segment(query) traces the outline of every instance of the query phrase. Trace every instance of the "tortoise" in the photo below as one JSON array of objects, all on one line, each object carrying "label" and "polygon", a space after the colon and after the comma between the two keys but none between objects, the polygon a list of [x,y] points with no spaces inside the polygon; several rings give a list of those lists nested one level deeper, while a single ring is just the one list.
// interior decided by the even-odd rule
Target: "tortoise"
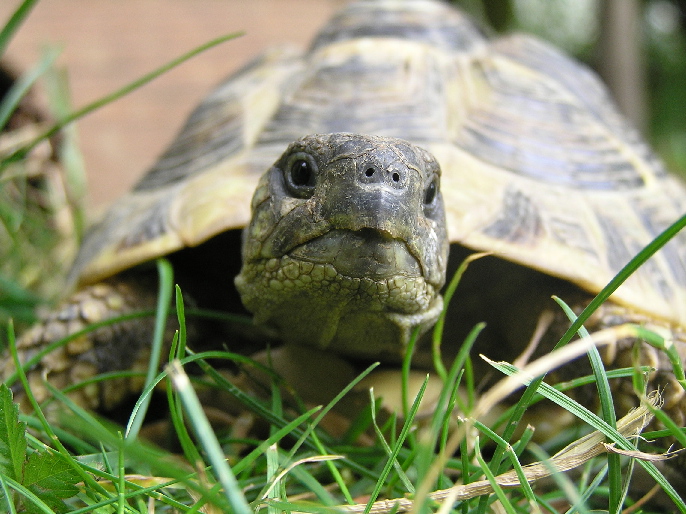
[{"label": "tortoise", "polygon": [[[70,276],[75,292],[18,342],[24,360],[46,344],[97,320],[156,305],[156,274],[150,262],[163,255],[172,260],[177,280],[199,308],[239,309],[238,292],[257,321],[276,331],[287,345],[303,345],[356,360],[397,362],[412,330],[428,331],[443,306],[440,291],[445,279],[468,254],[485,251],[492,255],[472,264],[449,311],[444,348],[457,348],[475,321],[487,320],[479,351],[498,358],[512,358],[527,344],[542,310],[552,308],[551,293],[583,306],[641,249],[686,210],[686,187],[672,176],[615,107],[595,73],[534,37],[516,34],[489,40],[461,11],[435,0],[363,1],[347,4],[321,31],[304,54],[282,48],[265,53],[220,84],[192,114],[169,148],[129,194],[125,195],[86,235]],[[686,322],[686,235],[679,234],[621,286],[591,323],[597,328],[633,320],[670,331],[678,342]],[[29,379],[38,387],[44,376],[61,387],[98,372],[128,368],[145,359],[152,323],[137,319],[99,329],[44,357]],[[84,390],[80,401],[93,408],[119,402],[127,388],[111,382]],[[193,329],[233,348],[255,344],[204,322]],[[671,386],[668,407],[681,425],[686,407],[683,391]],[[551,341],[568,326],[559,318],[549,331]],[[646,348],[644,354],[660,369],[666,364]],[[629,362],[629,352],[619,351],[615,365]]]}]

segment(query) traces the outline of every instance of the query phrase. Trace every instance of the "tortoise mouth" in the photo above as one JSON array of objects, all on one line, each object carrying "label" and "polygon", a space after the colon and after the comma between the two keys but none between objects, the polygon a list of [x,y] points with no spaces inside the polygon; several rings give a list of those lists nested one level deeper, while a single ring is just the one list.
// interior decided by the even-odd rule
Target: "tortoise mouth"
[{"label": "tortoise mouth", "polygon": [[422,277],[422,270],[418,259],[413,255],[404,241],[392,237],[387,233],[367,228],[359,230],[332,230],[294,248],[289,252],[289,257],[318,264],[331,264],[339,274],[354,278],[387,279],[397,276],[414,277]]}]

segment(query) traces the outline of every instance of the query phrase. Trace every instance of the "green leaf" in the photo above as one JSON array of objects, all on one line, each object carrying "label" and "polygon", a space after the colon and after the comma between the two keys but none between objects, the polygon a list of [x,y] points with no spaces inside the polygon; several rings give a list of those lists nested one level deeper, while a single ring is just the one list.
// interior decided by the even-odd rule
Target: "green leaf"
[{"label": "green leaf", "polygon": [[[79,482],[80,478],[73,468],[66,462],[62,456],[51,451],[30,454],[25,470],[23,485],[33,493],[56,512],[66,512],[68,508],[62,499],[75,497],[79,490],[75,484]],[[32,508],[31,502],[26,502],[27,512],[41,512],[38,508]]]},{"label": "green leaf", "polygon": [[6,385],[2,384],[0,387],[0,472],[18,482],[22,482],[24,465],[27,447],[26,432],[26,424],[18,420],[18,405],[14,403],[12,393]]}]

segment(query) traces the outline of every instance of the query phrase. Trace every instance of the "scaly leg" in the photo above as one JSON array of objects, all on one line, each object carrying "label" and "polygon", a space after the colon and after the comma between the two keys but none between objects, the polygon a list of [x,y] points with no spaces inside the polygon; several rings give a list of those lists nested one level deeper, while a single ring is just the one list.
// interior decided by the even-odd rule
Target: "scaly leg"
[{"label": "scaly leg", "polygon": [[[100,373],[119,370],[146,369],[154,327],[154,317],[148,316],[110,324],[79,336],[44,356],[39,363],[27,372],[30,387],[39,402],[50,396],[44,384],[45,380],[60,389],[80,382]],[[155,285],[138,277],[99,283],[80,289],[20,337],[17,341],[17,348],[21,362],[25,362],[48,345],[85,328],[91,324],[139,311],[153,309],[156,304]],[[143,379],[134,377],[109,380],[88,385],[71,392],[70,396],[82,406],[93,409],[108,409],[114,407],[132,391],[140,391]],[[7,354],[0,369],[3,380],[16,370],[12,360]]]}]

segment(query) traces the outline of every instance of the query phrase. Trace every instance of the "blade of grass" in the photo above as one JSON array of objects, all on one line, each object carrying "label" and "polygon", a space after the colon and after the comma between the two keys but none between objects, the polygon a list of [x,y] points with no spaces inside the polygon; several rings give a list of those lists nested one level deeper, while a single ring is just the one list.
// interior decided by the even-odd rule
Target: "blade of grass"
[{"label": "blade of grass", "polygon": [[[118,473],[119,479],[117,484],[118,514],[124,514],[124,510],[127,503],[125,499],[126,489],[124,452],[120,451],[118,454]],[[118,434],[121,447],[123,447],[124,440],[123,435],[120,431]]]},{"label": "blade of grass", "polygon": [[[159,280],[159,287],[156,319],[151,351],[145,383],[146,388],[153,383],[158,375],[159,365],[163,347],[165,332],[171,300],[173,285],[173,271],[170,263],[165,259],[157,259],[157,265]],[[151,400],[151,395],[145,395],[138,409],[132,412],[125,434],[126,439],[136,439],[141,428]]]},{"label": "blade of grass", "polygon": [[184,455],[189,462],[201,462],[202,460],[200,453],[193,441],[189,433],[184,420],[183,409],[177,393],[169,382],[166,391],[170,417],[174,428],[174,432],[178,440]]},{"label": "blade of grass", "polygon": [[0,506],[3,502],[3,499],[7,507],[7,512],[10,514],[16,514],[16,508],[12,499],[9,488],[4,475],[0,473],[0,486],[2,493],[0,496]]},{"label": "blade of grass", "polygon": [[682,388],[686,391],[686,378],[684,370],[684,365],[677,346],[671,339],[667,339],[655,332],[639,325],[630,325],[636,333],[636,339],[646,342],[663,353],[668,359],[672,368],[675,378]]},{"label": "blade of grass", "polygon": [[454,274],[444,294],[444,307],[434,327],[432,335],[432,352],[434,363],[434,367],[442,380],[446,379],[447,373],[441,359],[441,351],[440,349],[443,337],[445,321],[447,314],[447,306],[449,305],[463,275],[470,263],[478,259],[489,255],[489,253],[476,253],[468,256],[460,265]]},{"label": "blade of grass", "polygon": [[[512,446],[487,426],[477,420],[474,426],[486,435],[499,446],[503,448],[509,459],[519,479],[524,494],[528,501],[530,506],[534,512],[540,512],[531,486],[528,482],[521,464]],[[495,475],[489,467],[489,471],[495,476]],[[477,450],[477,459],[479,454]]]},{"label": "blade of grass", "polygon": [[512,450],[516,456],[520,456],[523,452],[531,440],[533,436],[535,431],[533,427],[527,426],[520,438],[516,443],[512,445]]},{"label": "blade of grass", "polygon": [[[538,392],[548,399],[568,410],[616,443],[618,447],[627,450],[634,450],[636,446],[631,443],[615,429],[606,424],[603,420],[573,400],[543,382],[538,388]],[[645,469],[650,476],[654,478],[672,500],[682,513],[686,513],[686,504],[671,484],[658,469],[654,463],[639,459],[639,464]],[[508,375],[516,373],[518,369],[506,363],[493,363],[500,371]],[[534,383],[529,379],[527,383]]]},{"label": "blade of grass", "polygon": [[286,498],[282,495],[282,482],[277,477],[279,469],[279,465],[278,450],[275,442],[266,449],[267,473],[267,483],[270,484],[266,492],[267,506],[267,510],[268,514],[279,514],[279,510],[269,504],[269,500],[282,500]]},{"label": "blade of grass", "polygon": [[[470,453],[466,437],[461,442],[460,446],[461,466],[460,470],[463,484],[468,485],[471,481],[470,464],[471,466],[470,457]],[[469,511],[469,505],[467,502],[463,502],[462,506],[462,513],[467,514]]]},{"label": "blade of grass", "polygon": [[[406,438],[412,427],[420,405],[428,384],[428,375],[427,375],[409,411],[397,440],[392,448],[388,447],[381,433],[378,433],[379,441],[383,444],[388,456],[385,466],[379,476],[374,489],[369,498],[364,514],[368,514],[372,508],[374,503],[378,497],[385,482],[392,468],[395,468],[409,492],[414,492],[414,488],[411,483],[406,477],[397,460],[398,455]],[[370,395],[372,403],[374,402],[374,396],[371,390]],[[379,429],[375,419],[373,422],[375,429]],[[376,410],[372,408],[372,413]]]},{"label": "blade of grass", "polygon": [[55,514],[53,510],[39,498],[29,489],[23,486],[23,485],[7,476],[3,476],[4,480],[9,487],[18,492],[28,501],[32,503],[35,508],[39,509],[39,511],[48,514]]},{"label": "blade of grass", "polygon": [[[166,391],[171,421],[174,427],[174,431],[184,454],[189,462],[201,462],[202,458],[187,429],[184,419],[182,406],[176,392],[171,384],[168,381]],[[176,305],[177,319],[179,323],[179,329],[172,342],[169,358],[170,362],[175,359],[182,359],[185,357],[186,341],[186,329],[184,305],[182,293],[180,288],[177,284],[175,287],[176,295]]]},{"label": "blade of grass", "polygon": [[[589,345],[588,355],[596,382],[603,420],[611,427],[616,429],[616,415],[608,378],[599,352],[595,345]],[[618,512],[620,508],[622,482],[620,456],[613,453],[608,453],[609,507],[609,512]],[[568,305],[555,295],[553,298],[563,310],[565,314],[573,324],[576,320],[576,315]],[[577,334],[583,339],[591,338],[585,327],[581,324]]]},{"label": "blade of grass", "polygon": [[[54,431],[58,438],[68,446],[74,449],[74,451],[82,455],[92,453],[98,450],[96,447],[70,432],[61,427],[55,426]],[[40,421],[35,417],[31,415],[24,415],[20,414],[20,420],[26,423],[28,428],[37,431],[41,429]],[[32,443],[35,448],[39,448],[43,447],[44,443],[29,433],[27,433],[27,439]]]},{"label": "blade of grass", "polygon": [[[342,456],[332,455],[316,456],[306,457],[293,462],[272,477],[268,476],[268,487],[266,491],[260,495],[261,500],[266,503],[269,509],[273,501],[286,500],[286,491],[282,488],[282,494],[273,494],[278,487],[282,486],[284,477],[290,474],[299,476],[308,486],[308,493],[315,493],[315,489],[324,494],[325,498],[332,499],[321,484],[320,484],[309,473],[298,473],[304,469],[303,464],[324,462],[332,460],[339,460]],[[274,467],[274,473],[278,471],[278,467]],[[278,453],[278,449],[274,446],[275,451]],[[275,511],[274,514],[279,514]]]},{"label": "blade of grass", "polygon": [[663,411],[659,409],[653,408],[652,411],[658,420],[665,426],[665,430],[646,434],[643,435],[648,439],[654,434],[659,434],[663,437],[667,435],[670,435],[676,438],[683,447],[686,447],[686,427],[680,427]]},{"label": "blade of grass", "polygon": [[[495,476],[482,456],[480,449],[479,437],[476,437],[474,441],[475,451],[475,457],[487,479],[493,488],[493,490],[505,511],[509,514],[515,514],[514,508],[508,499],[503,489],[497,481]],[[446,504],[440,509],[438,514],[447,514],[449,506]]]},{"label": "blade of grass", "polygon": [[2,26],[2,30],[0,30],[0,56],[3,55],[10,41],[32,9],[39,0],[24,0],[14,12],[7,22]]},{"label": "blade of grass", "polygon": [[418,339],[420,327],[419,326],[414,329],[407,346],[405,355],[403,357],[401,369],[401,399],[402,405],[401,405],[403,417],[407,419],[410,407],[409,398],[409,393],[408,389],[410,370],[415,347]]},{"label": "blade of grass", "polygon": [[260,456],[264,455],[270,445],[274,444],[290,434],[298,427],[305,422],[321,408],[315,407],[310,410],[302,414],[278,430],[274,431],[267,440],[264,441],[248,454],[244,457],[233,467],[234,471],[237,475],[241,473],[256,461]]},{"label": "blade of grass", "polygon": [[0,130],[4,127],[24,96],[26,95],[38,78],[44,75],[49,68],[53,66],[59,54],[58,50],[52,49],[43,54],[39,63],[30,70],[15,81],[0,103]]},{"label": "blade of grass", "polygon": [[[541,383],[538,388],[538,393],[573,414],[580,419],[602,433],[618,443],[624,449],[635,449],[635,447],[618,432],[616,428],[611,426],[588,409],[569,397],[565,395],[546,383]],[[510,363],[487,361],[493,366],[501,372],[510,376],[521,371]],[[533,380],[522,378],[528,384]]]},{"label": "blade of grass", "polygon": [[213,47],[242,35],[242,33],[233,33],[213,39],[172,60],[149,73],[135,80],[121,88],[85,106],[78,109],[68,116],[59,121],[50,128],[40,135],[32,142],[8,156],[8,160],[15,160],[23,157],[41,141],[54,135],[67,125],[116,100],[148,83],[173,68],[203,52]]},{"label": "blade of grass", "polygon": [[179,394],[183,405],[188,414],[188,418],[212,466],[214,474],[222,486],[225,497],[234,514],[252,514],[252,511],[230,467],[227,463],[220,445],[217,439],[187,376],[183,370],[179,361],[175,360],[168,365],[167,371]]},{"label": "blade of grass", "polygon": [[572,505],[565,514],[574,514],[577,512],[586,513],[585,506],[587,502],[593,494],[601,485],[604,481],[607,473],[607,465],[605,465],[596,475],[592,482],[587,486],[583,488],[578,504]]},{"label": "blade of grass", "polygon": [[[475,254],[472,259],[466,259],[455,273],[445,294],[444,307],[442,313],[442,319],[434,330],[432,354],[434,361],[434,367],[444,383],[439,400],[439,405],[445,405],[447,391],[453,386],[453,391],[450,395],[450,408],[441,413],[440,409],[436,409],[432,421],[431,438],[437,438],[440,424],[444,427],[440,450],[438,458],[434,457],[433,446],[429,443],[419,452],[418,467],[420,480],[417,495],[418,505],[424,503],[424,499],[443,474],[438,470],[442,470],[449,456],[456,448],[450,449],[448,443],[448,433],[449,423],[453,407],[453,396],[456,402],[461,403],[457,391],[461,381],[457,379],[457,373],[467,375],[467,398],[468,406],[460,405],[462,412],[471,411],[474,399],[473,378],[469,357],[472,347],[481,331],[485,328],[485,323],[480,323],[474,326],[461,346],[448,374],[441,361],[440,348],[443,326],[447,310],[455,290],[464,272],[471,261],[489,254]],[[467,477],[465,470],[469,467],[466,458],[467,453],[463,451],[463,478]]]},{"label": "blade of grass", "polygon": [[[338,503],[325,486],[320,483],[304,466],[299,465],[295,466],[290,466],[288,472],[307,488],[308,492],[313,493],[324,506],[333,507],[337,505]],[[340,458],[340,456],[327,456],[326,460]]]},{"label": "blade of grass", "polygon": [[179,323],[178,340],[178,348],[176,349],[175,356],[180,359],[184,358],[186,354],[186,341],[187,343],[186,334],[187,332],[186,327],[185,306],[181,289],[177,284],[175,287],[175,302],[177,318]]},{"label": "blade of grass", "polygon": [[[430,467],[436,460],[434,449],[439,445],[439,457],[442,461],[447,458],[446,451],[446,446],[450,428],[450,423],[453,418],[455,405],[459,403],[459,389],[464,371],[464,366],[474,343],[485,324],[481,323],[476,325],[470,332],[462,345],[445,378],[431,421],[431,429],[421,441],[421,446],[416,463],[420,480],[427,474]],[[468,414],[468,408],[460,404],[460,411],[464,414]],[[439,489],[446,486],[438,484]]]}]

